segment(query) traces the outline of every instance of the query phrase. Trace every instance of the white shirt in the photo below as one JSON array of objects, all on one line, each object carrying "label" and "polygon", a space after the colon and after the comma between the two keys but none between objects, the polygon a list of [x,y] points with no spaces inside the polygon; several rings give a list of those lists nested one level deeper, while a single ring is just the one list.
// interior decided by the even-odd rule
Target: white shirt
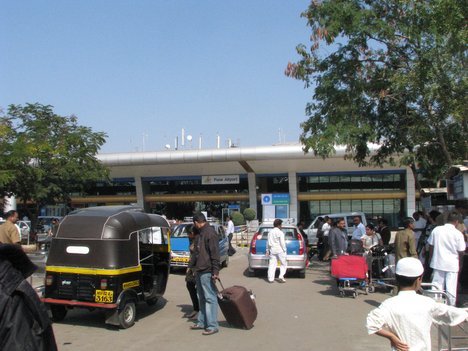
[{"label": "white shirt", "polygon": [[229,220],[227,224],[226,234],[228,235],[232,233],[234,233],[235,229],[234,224],[232,220]]},{"label": "white shirt", "polygon": [[286,253],[286,246],[284,234],[279,228],[275,227],[268,233],[268,248],[270,253],[275,254],[282,253]]},{"label": "white shirt", "polygon": [[365,226],[361,223],[359,223],[356,228],[356,226],[355,225],[355,229],[352,235],[352,239],[355,239],[360,240],[364,234],[365,235],[366,235],[366,231]]},{"label": "white shirt", "polygon": [[459,272],[459,251],[465,251],[466,247],[463,234],[455,228],[453,224],[448,223],[442,226],[438,226],[433,229],[428,239],[428,243],[433,247],[433,254],[430,265],[431,268],[448,272]]},{"label": "white shirt", "polygon": [[414,224],[414,230],[416,231],[418,228],[420,232],[422,230],[426,227],[427,222],[425,218],[420,217],[417,221],[415,219]]},{"label": "white shirt", "polygon": [[457,308],[440,303],[426,296],[418,295],[414,290],[410,291],[400,291],[398,295],[386,300],[377,308],[371,311],[367,317],[367,328],[368,334],[373,334],[382,329],[389,330],[398,336],[398,338],[409,346],[411,351],[424,351],[431,350],[431,341],[430,330],[433,323],[455,326],[468,318],[468,313],[463,309]]},{"label": "white shirt", "polygon": [[414,223],[414,229],[413,229],[416,242],[416,245],[418,241],[420,236],[421,236],[423,230],[425,229],[427,222],[423,217],[421,217],[416,221]]},{"label": "white shirt", "polygon": [[323,235],[326,236],[328,236],[331,228],[330,224],[327,222],[325,222],[322,226]]}]

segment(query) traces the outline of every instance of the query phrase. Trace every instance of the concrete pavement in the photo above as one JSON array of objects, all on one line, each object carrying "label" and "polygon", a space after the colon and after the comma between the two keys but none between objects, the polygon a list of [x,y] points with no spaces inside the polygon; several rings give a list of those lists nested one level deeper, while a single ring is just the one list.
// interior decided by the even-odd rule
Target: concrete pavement
[{"label": "concrete pavement", "polygon": [[[381,337],[368,336],[364,327],[367,313],[391,295],[379,292],[367,295],[360,295],[355,299],[350,297],[340,298],[329,274],[328,264],[323,262],[313,262],[304,279],[287,276],[286,284],[270,284],[266,282],[266,275],[251,278],[246,276],[247,260],[247,248],[238,248],[237,253],[231,257],[229,267],[222,270],[220,275],[225,287],[233,285],[242,285],[255,292],[258,311],[258,317],[253,329],[247,331],[232,328],[226,323],[223,314],[219,313],[220,333],[210,336],[202,336],[200,331],[189,330],[190,322],[182,316],[191,309],[189,296],[185,287],[184,274],[171,274],[166,293],[154,308],[142,303],[138,307],[138,318],[136,323],[131,329],[121,330],[104,325],[104,315],[100,311],[76,310],[69,311],[65,321],[53,324],[59,350],[137,350],[149,348],[165,351],[185,349],[192,351],[219,350],[228,351],[241,349],[258,351],[283,350],[305,351],[314,350],[389,350],[388,342]],[[43,285],[43,276],[39,273],[33,277],[33,286]],[[433,339],[434,348],[438,339],[434,328]]]}]

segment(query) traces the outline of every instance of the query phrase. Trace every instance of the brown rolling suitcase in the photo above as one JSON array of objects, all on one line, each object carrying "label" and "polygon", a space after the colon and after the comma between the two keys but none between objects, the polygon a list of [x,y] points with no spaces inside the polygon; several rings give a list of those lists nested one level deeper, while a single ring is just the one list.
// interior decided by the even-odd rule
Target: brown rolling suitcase
[{"label": "brown rolling suitcase", "polygon": [[233,327],[245,329],[251,329],[257,316],[257,310],[254,296],[252,292],[241,286],[232,286],[225,289],[219,279],[218,280],[221,285],[222,290],[218,292],[218,302],[222,312],[228,323]]}]

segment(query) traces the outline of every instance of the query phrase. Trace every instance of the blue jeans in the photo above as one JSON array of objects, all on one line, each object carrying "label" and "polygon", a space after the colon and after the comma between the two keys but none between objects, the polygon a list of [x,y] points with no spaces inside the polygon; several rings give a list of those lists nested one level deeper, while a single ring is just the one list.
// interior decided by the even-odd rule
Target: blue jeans
[{"label": "blue jeans", "polygon": [[207,273],[196,273],[196,284],[199,301],[200,309],[198,316],[198,325],[210,330],[218,329],[219,326],[217,316],[218,312],[218,308],[217,291],[214,282],[212,278],[211,271]]}]

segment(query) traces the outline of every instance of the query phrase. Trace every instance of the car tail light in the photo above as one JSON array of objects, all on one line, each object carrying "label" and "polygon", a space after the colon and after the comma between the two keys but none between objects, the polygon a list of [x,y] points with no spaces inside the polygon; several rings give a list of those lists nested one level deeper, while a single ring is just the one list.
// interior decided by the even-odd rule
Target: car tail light
[{"label": "car tail light", "polygon": [[47,275],[45,280],[45,284],[48,286],[51,286],[53,283],[53,276],[51,275]]},{"label": "car tail light", "polygon": [[106,290],[108,285],[107,283],[107,279],[101,279],[100,284],[100,289],[102,290]]},{"label": "car tail light", "polygon": [[258,232],[253,235],[251,243],[250,250],[252,254],[256,254],[256,240],[259,233]]},{"label": "car tail light", "polygon": [[304,240],[301,234],[299,233],[298,232],[299,242],[299,255],[303,255],[304,253]]}]

